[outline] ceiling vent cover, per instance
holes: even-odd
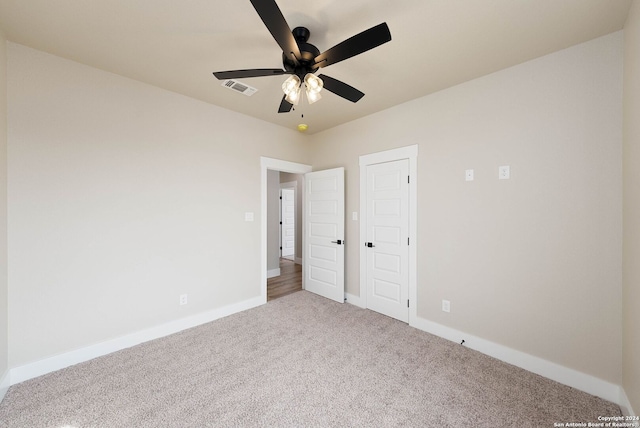
[[[251,96],[257,92],[257,89],[249,86],[236,80],[225,80],[221,85],[230,89],[241,93],[247,96]]]

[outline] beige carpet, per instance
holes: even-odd
[[[341,427],[345,426],[392,427],[553,427],[555,422],[596,422],[598,416],[621,415],[618,406],[496,360],[457,344],[433,336],[381,315],[346,304],[335,303],[302,290],[266,305],[195,328],[84,363],[11,387],[0,407],[0,427],[84,428],[89,427]]]

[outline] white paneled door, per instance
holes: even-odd
[[[295,193],[294,189],[281,189],[281,242],[282,252],[280,256],[290,258],[295,255]]]
[[[366,253],[366,271],[367,307],[373,310],[407,323],[409,318],[408,300],[409,232],[409,159],[395,161],[377,164],[367,166],[366,225],[365,249]]]
[[[344,168],[329,169],[305,174],[305,249],[304,253],[305,289],[338,302],[344,303]]]

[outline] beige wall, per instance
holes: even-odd
[[[625,47],[624,54],[625,65],[624,71],[624,215],[623,278],[623,386],[635,413],[640,415],[640,312],[639,308],[640,296],[640,192],[640,33],[640,1],[635,0],[630,11],[624,30]]]
[[[14,367],[188,316],[260,296],[260,155],[307,164],[306,147],[298,133],[192,99],[11,43],[8,50],[9,149],[8,192],[10,313],[9,366]],[[179,294],[188,293],[189,305],[179,306]],[[244,212],[254,212],[255,222],[244,220]]]
[[[7,267],[7,121],[6,72],[7,68],[6,53],[6,40],[0,29],[0,383],[7,372],[8,368],[8,294]]]
[[[311,143],[314,170],[342,166],[346,168],[346,242],[359,243],[359,223],[351,219],[351,212],[359,210],[359,177],[358,156],[397,147],[418,144],[418,316],[580,371],[620,385],[621,338],[622,185],[621,166],[622,144],[622,32],[618,32],[427,96],[313,136]],[[359,245],[346,246],[346,286],[348,292],[359,296]],[[499,165],[511,166],[511,180],[497,180]],[[475,169],[475,182],[464,182],[464,169]],[[441,299],[451,300],[451,313],[441,312]]]

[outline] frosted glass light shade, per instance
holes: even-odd
[[[306,87],[306,91],[307,99],[309,104],[312,104],[321,99],[322,97],[319,91],[315,92],[310,90],[308,86]]]
[[[305,85],[307,89],[307,93],[318,93],[322,90],[323,86],[323,81],[318,77],[313,74],[307,73],[304,79]]]
[[[293,105],[298,105],[301,95],[301,88],[302,87],[298,86],[287,94],[285,98],[286,101]]]
[[[296,75],[291,75],[290,77],[286,79],[282,85],[282,89],[284,93],[288,95],[292,92],[293,92],[298,88],[300,87],[301,83],[301,82],[300,78]]]

